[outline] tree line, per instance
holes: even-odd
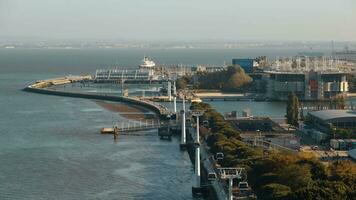
[[[240,91],[242,87],[246,86],[252,82],[252,78],[247,75],[241,67],[237,66],[229,66],[226,70],[214,72],[206,73],[208,72],[199,72],[193,77],[186,76],[181,78],[177,80],[177,88],[185,88],[188,84],[192,84],[195,89],[210,89],[235,92],[233,91]]]
[[[294,154],[282,151],[269,151],[267,152],[260,148],[251,148],[241,141],[240,132],[236,131],[229,123],[224,120],[223,116],[214,109],[209,104],[203,103],[193,103],[191,109],[206,110],[203,116],[203,120],[208,120],[211,131],[206,136],[208,145],[213,154],[220,152],[224,153],[223,167],[244,167],[248,173],[248,180],[259,199],[264,199],[268,200],[277,199],[284,199],[297,200],[304,199],[309,200],[320,199],[325,199],[352,200],[356,195],[356,165],[350,161],[338,161],[325,165],[311,155],[302,153]]]

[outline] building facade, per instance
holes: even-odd
[[[238,65],[247,73],[252,73],[253,71],[254,65],[254,61],[255,63],[254,59],[245,58],[243,59],[232,59],[232,65]]]
[[[94,79],[97,82],[102,82],[123,81],[131,81],[133,80],[138,81],[142,81],[155,80],[158,78],[154,76],[154,74],[153,70],[149,69],[100,69],[96,71]]]
[[[317,111],[309,112],[308,115],[313,126],[317,129],[321,131],[326,133],[330,132],[331,127],[335,128],[350,129],[356,129],[356,111],[354,110],[319,110],[321,111]]]
[[[348,92],[348,83],[346,79],[346,73],[338,72],[317,72],[313,71],[296,73],[297,72],[286,72],[268,71],[265,73],[265,77],[267,84],[267,97],[271,99],[282,100],[286,100],[289,93],[292,92],[296,94],[301,100],[326,100],[334,97],[341,94],[342,96]]]

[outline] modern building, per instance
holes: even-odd
[[[224,66],[217,66],[201,65],[196,65],[198,66],[194,67],[196,72],[205,72],[210,73],[222,71],[226,69],[228,67]]]
[[[351,149],[353,150],[348,151],[348,155],[351,159],[352,160],[355,162],[356,162],[356,149]]]
[[[348,91],[348,83],[346,79],[347,73],[337,72],[317,72],[313,71],[305,72],[286,72],[270,71],[266,71],[265,73],[267,85],[267,92],[266,96],[271,99],[282,100],[286,100],[289,93],[292,92],[296,94],[300,100],[326,100],[334,97],[338,95],[345,95]]]
[[[94,79],[97,82],[103,82],[124,81],[133,81],[131,80],[140,81],[144,81],[155,80],[158,78],[154,76],[154,74],[153,70],[145,69],[100,69],[96,71]]]
[[[337,95],[346,95],[349,89],[347,78],[348,70],[347,70],[350,66],[343,62],[332,60],[328,60],[322,57],[296,57],[298,58],[277,59],[275,63],[274,63],[264,71],[267,84],[267,97],[271,99],[286,100],[288,93],[293,92],[302,100],[326,100],[336,96]]]
[[[356,111],[354,110],[322,110],[318,111],[314,111],[307,113],[310,118],[312,125],[318,130],[324,132],[330,132],[331,127],[347,129],[355,129],[356,127]]]
[[[232,59],[232,65],[238,65],[247,73],[253,73],[254,67],[255,67],[257,62],[253,59],[247,58],[240,59],[241,58],[237,59]]]

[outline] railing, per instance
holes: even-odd
[[[85,98],[103,100],[120,101],[129,103],[133,103],[139,105],[144,106],[164,117],[170,115],[171,113],[167,108],[161,105],[151,101],[136,97],[125,97],[112,95],[102,94],[94,94],[82,92],[77,92],[65,91],[55,90],[47,87],[52,86],[51,82],[46,81],[42,81],[35,84],[33,84],[25,88],[24,90],[27,91],[45,94],[49,94],[53,95],[64,96],[72,97]]]
[[[140,131],[154,129],[161,127],[161,124],[159,120],[141,120],[139,121],[131,121],[119,123],[117,123],[113,126],[117,127],[119,132],[123,132]]]
[[[283,146],[267,141],[264,140],[256,137],[255,138],[253,141],[250,141],[244,142],[250,146],[254,146],[261,147],[265,149],[275,149],[287,151],[294,152],[292,153],[298,152],[297,150],[293,149]]]

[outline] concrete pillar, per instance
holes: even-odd
[[[181,134],[181,145],[185,145],[186,143],[186,123],[185,125],[186,121],[185,116],[185,112],[183,109],[181,112],[182,118],[181,116],[182,121]]]
[[[172,99],[172,90],[171,83],[172,82],[168,81],[168,86],[167,90],[169,101],[173,100]]]
[[[231,177],[229,180],[229,195],[228,199],[231,200],[233,200],[233,195],[232,191],[233,185],[233,180]]]
[[[177,106],[176,101],[176,97],[174,95],[173,99],[174,101],[174,113],[177,113]]]
[[[177,94],[176,89],[176,82],[174,80],[173,85],[173,95],[176,95]]]
[[[199,138],[199,116],[196,116],[197,120],[196,118],[197,122],[197,124],[196,127],[197,125],[196,132],[196,143],[199,144],[200,143]]]
[[[200,188],[201,187],[200,184],[201,186],[200,179],[200,148],[198,145],[195,150],[195,166],[196,182],[196,188]]]

